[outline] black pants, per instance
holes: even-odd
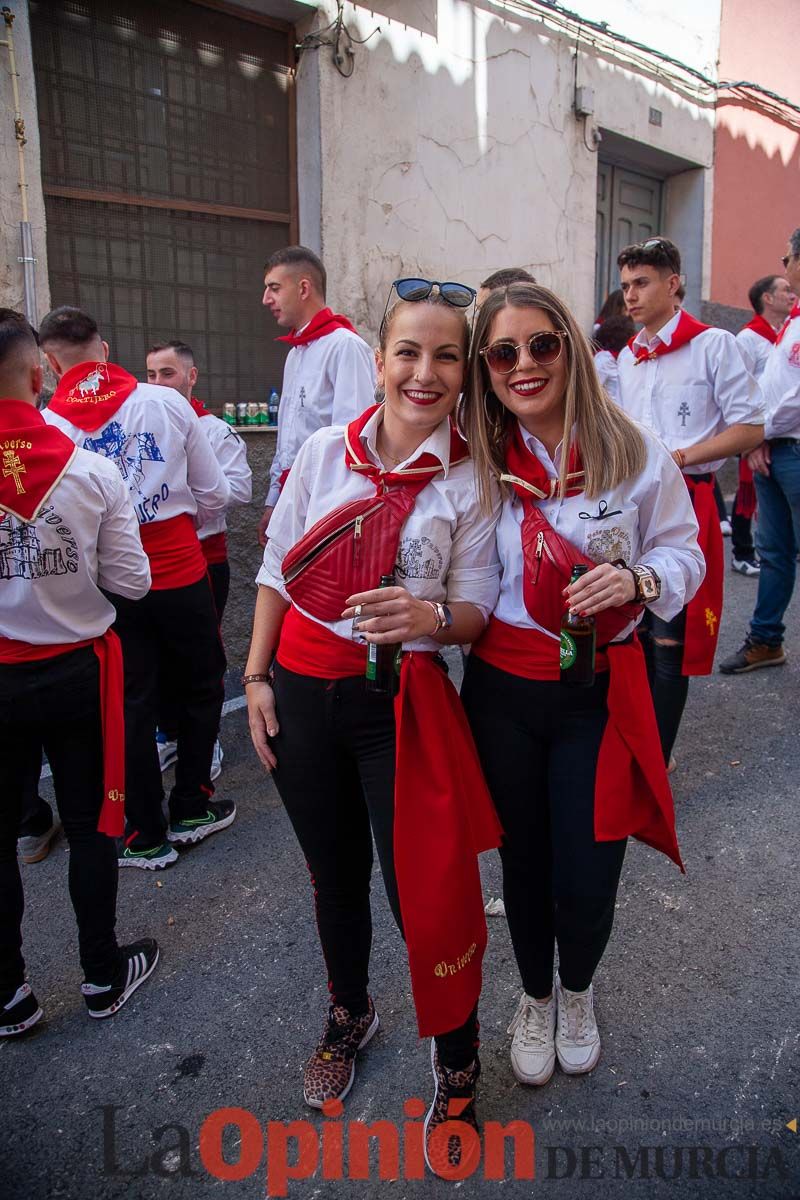
[[[162,674],[159,683],[158,727],[170,742],[177,739],[181,690],[177,681],[166,677]],[[209,564],[207,570],[218,624],[220,630],[230,588],[230,566],[227,560],[221,563]]]
[[[461,693],[488,784],[505,833],[500,852],[503,869],[504,900],[511,937],[525,993],[540,999],[548,997],[553,987],[554,951],[558,945],[560,978],[567,989],[581,991],[588,988],[611,934],[617,889],[627,841],[597,842],[594,836],[594,798],[596,763],[607,719],[607,675],[599,676],[591,688],[571,688],[554,681],[533,681],[514,676],[485,663],[473,654],[469,658]]]
[[[114,627],[122,641],[125,670],[126,765],[126,803],[127,841],[139,850],[161,844],[166,829],[162,812],[163,791],[155,737],[161,680],[169,680],[170,691],[179,698],[177,712],[178,759],[169,804],[172,821],[202,815],[214,790],[210,780],[211,761],[223,703],[225,662],[209,580],[205,577],[188,587],[153,591],[138,602],[112,596],[118,614]]]
[[[686,608],[670,621],[665,621],[646,609],[639,627],[639,631],[645,656],[656,718],[665,764],[669,762],[680,725],[688,694],[689,677],[684,675],[682,668],[685,636]]]
[[[732,557],[741,561],[755,561],[756,555],[753,538],[752,517],[744,517],[737,508],[738,492],[733,501],[731,517],[732,535]]]
[[[24,792],[32,777],[38,779],[43,747],[52,767],[57,804],[69,845],[69,890],[78,925],[80,961],[87,981],[100,984],[111,982],[121,958],[115,935],[117,880],[116,846],[112,839],[96,831],[103,797],[103,759],[97,658],[90,646],[40,662],[0,665],[0,760],[3,764],[3,785],[0,791],[0,996],[15,992],[24,980],[21,931],[24,902],[16,849]]]
[[[398,927],[402,927],[393,853],[395,728],[392,699],[366,693],[363,676],[331,681],[299,675],[276,665],[275,694],[280,731],[272,743],[278,763],[273,777],[305,856],[312,877],[319,933],[333,1000],[356,1015],[366,1012],[369,962],[372,937],[370,894],[374,837],[389,902]],[[475,1012],[462,1028],[436,1038],[441,1061],[451,1069],[462,1069],[474,1060],[477,1044],[477,1016]]]

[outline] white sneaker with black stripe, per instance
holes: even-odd
[[[114,1015],[141,984],[147,980],[154,970],[159,960],[159,951],[156,941],[148,938],[122,947],[123,960],[115,980],[108,985],[99,985],[86,981],[81,986],[81,991],[86,1003],[90,1018],[105,1018]]]
[[[0,997],[0,1037],[7,1037],[20,1035],[26,1032],[41,1019],[43,1013],[33,992],[28,983],[23,983],[7,1001]]]

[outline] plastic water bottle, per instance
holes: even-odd
[[[279,400],[279,394],[274,387],[269,393],[267,409],[268,415],[267,423],[272,426],[276,426],[278,422]]]

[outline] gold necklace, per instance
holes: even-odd
[[[378,455],[382,460],[387,459],[393,464],[396,465],[405,460],[403,458],[396,458],[389,454],[384,450],[381,449],[380,445],[376,443],[376,447],[378,451]]]

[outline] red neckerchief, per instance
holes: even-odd
[[[138,380],[119,366],[110,362],[87,361],[71,368],[61,378],[49,405],[49,410],[63,417],[86,432],[94,432],[109,421],[137,386]]]
[[[635,358],[635,365],[649,361],[677,350],[689,342],[696,336],[708,330],[710,326],[701,323],[681,308],[677,326],[674,330],[669,345],[660,340],[655,347],[650,348],[639,345],[634,345],[636,334],[627,343]]]
[[[286,343],[294,347],[304,345],[332,333],[338,328],[343,328],[355,333],[355,328],[345,316],[335,313],[329,308],[324,308],[318,312],[299,334],[294,328],[286,335],[279,337],[275,340]]]
[[[189,402],[194,411],[200,419],[201,418],[212,414],[205,408],[204,403],[193,396],[191,396]]]
[[[77,451],[75,443],[55,426],[48,424],[32,404],[12,399],[2,399],[0,403],[0,510],[27,522],[33,521],[39,511],[63,476]]]
[[[381,406],[375,405],[366,410],[345,428],[345,462],[349,469],[363,474],[374,483],[379,493],[396,486],[406,486],[419,482],[421,486],[412,489],[414,496],[428,482],[444,469],[439,459],[431,453],[421,454],[412,465],[399,470],[386,471],[374,464],[368,457],[360,435],[369,420]],[[467,445],[452,423],[450,429],[450,457],[449,466],[454,466],[470,457]]]
[[[774,345],[777,339],[777,333],[773,327],[769,324],[762,315],[758,314],[744,326],[743,329],[749,329],[761,336]]]
[[[800,316],[800,300],[797,300],[776,338],[776,344],[780,344],[791,322]]]
[[[510,483],[517,494],[525,501],[552,499],[562,495],[559,478],[549,478],[544,466],[526,444],[518,423],[512,436],[508,439],[505,458],[506,472],[500,476],[502,482]],[[570,448],[566,496],[576,495],[584,490],[585,479],[578,447],[574,443]]]

